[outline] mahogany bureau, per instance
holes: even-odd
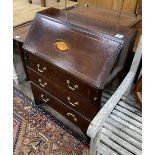
[[[67,17],[65,11],[52,8],[37,13],[34,20],[31,28],[23,47],[25,54],[25,58],[26,66],[31,85],[32,90],[36,104],[46,103],[61,114],[80,128],[85,133],[90,122],[99,110],[101,102],[102,92],[108,79],[110,83],[117,76],[112,74],[115,68],[118,68],[118,59],[121,55],[122,52],[127,53],[134,38],[135,31],[121,27],[119,27],[119,34],[125,36],[121,39],[114,36],[114,32],[107,30],[113,25],[102,25],[102,32],[99,25],[102,23],[97,23],[92,26],[85,25],[83,21],[87,20],[89,24],[92,19],[85,17],[81,18],[81,22],[78,15],[69,11]],[[111,80],[108,78],[112,75]]]

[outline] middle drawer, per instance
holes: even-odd
[[[80,112],[84,115],[91,119],[95,118],[94,117],[97,113],[99,109],[100,108],[94,105],[93,105],[82,98],[74,94],[70,91],[64,87],[63,87],[57,83],[45,77],[38,73],[37,73],[33,70],[28,67],[27,66],[27,70],[29,75],[29,79],[33,82],[58,98],[64,103],[71,107],[71,108]]]

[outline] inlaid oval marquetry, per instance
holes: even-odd
[[[66,52],[70,50],[71,48],[70,44],[66,41],[61,39],[60,39],[56,40],[56,42],[54,44],[55,48],[61,52]]]

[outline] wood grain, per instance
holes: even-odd
[[[27,0],[14,0],[13,3],[13,26],[17,26],[29,21],[32,21],[33,20],[36,13],[36,12],[46,9],[50,7],[52,7],[60,9],[64,9],[65,7],[65,5],[64,0],[59,1],[61,2],[56,2],[56,0],[46,0],[46,7],[41,7],[40,2],[40,0],[33,0],[33,4],[29,4]],[[67,7],[71,7],[77,5],[77,2],[69,1],[68,0]]]
[[[123,0],[78,0],[79,5],[82,5],[88,2],[89,3],[97,6],[103,8],[115,10],[120,11]],[[125,12],[130,13],[134,13],[137,6],[136,7],[137,1],[138,0],[124,0],[123,8],[122,11]]]

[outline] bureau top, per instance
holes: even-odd
[[[122,40],[94,31],[86,29],[73,22],[71,23],[66,20],[63,20],[65,12],[53,8],[47,10],[50,11],[50,17],[41,12],[37,13],[29,33],[23,47],[27,52],[30,52],[40,57],[54,65],[69,73],[87,83],[95,87],[100,88],[105,84],[106,79],[110,73],[111,70],[118,56],[122,46]]]
[[[102,25],[111,25],[113,28],[116,27],[117,24],[123,28],[129,28],[133,26],[135,24],[140,21],[142,17],[139,15],[132,14],[126,13],[121,12],[113,10],[105,9],[102,8],[102,9],[95,6],[91,5],[88,7],[84,6],[78,7],[69,11],[69,16],[73,16],[70,14],[76,14],[77,17],[81,17],[86,20],[86,18],[88,23],[88,20],[92,21],[92,24],[96,25],[94,26],[99,26],[98,23],[102,23]],[[80,20],[79,20],[77,21],[82,21]],[[95,23],[94,21],[95,19]],[[82,22],[84,22],[83,20]]]
[[[130,28],[137,24],[140,20],[141,22],[141,16],[139,15],[123,13],[124,12],[121,13],[117,11],[112,10],[104,9],[99,8],[92,5],[91,4],[88,8],[84,5],[70,10],[66,12],[61,10],[56,9],[52,9],[50,8],[39,12],[42,14],[51,17],[74,24],[79,25],[79,26],[91,29],[92,31],[96,31],[113,36],[114,36],[119,33],[120,34],[124,36],[127,36],[129,32],[130,34],[131,29]]]

